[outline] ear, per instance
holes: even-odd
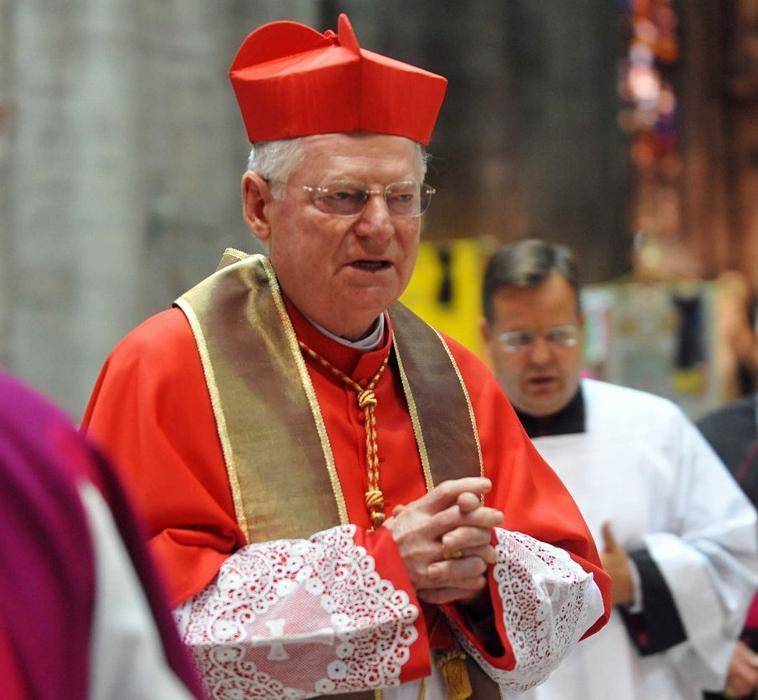
[[[271,229],[266,212],[266,205],[272,201],[271,193],[267,182],[256,173],[248,171],[243,175],[241,183],[242,205],[242,214],[244,222],[253,235],[261,241],[265,241],[270,237]]]
[[[491,330],[487,321],[485,317],[481,317],[479,321],[479,325],[480,331],[483,341],[485,345],[489,343],[491,334]]]

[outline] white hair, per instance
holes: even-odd
[[[300,138],[269,141],[252,143],[247,165],[247,170],[256,173],[266,180],[272,183],[271,192],[273,197],[278,198],[283,190],[283,185],[287,183],[290,173],[302,161],[304,154]]]
[[[253,143],[250,152],[246,169],[256,173],[266,180],[273,183],[271,193],[274,198],[279,198],[291,173],[302,161],[304,157],[302,142],[311,137],[301,137],[283,140],[265,141]],[[423,181],[427,168],[428,155],[421,145],[415,143],[421,177]]]

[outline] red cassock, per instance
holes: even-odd
[[[528,622],[519,606],[531,607],[519,578],[529,577],[532,565],[516,566],[519,547],[533,553],[539,564],[558,570],[558,580],[586,577],[573,610],[567,602],[558,617],[578,617],[568,645],[603,626],[610,608],[610,581],[600,565],[593,540],[573,500],[555,474],[537,454],[493,376],[480,360],[458,343],[446,338],[469,395],[480,439],[485,474],[494,485],[484,502],[504,512],[504,525],[493,538],[505,556],[501,568],[490,566],[489,583],[495,625],[504,653],[494,657],[454,605],[444,606],[445,617],[419,603],[389,532],[382,528],[372,532],[363,499],[367,484],[363,413],[357,406],[355,393],[325,368],[307,358],[308,370],[319,402],[348,511],[354,543],[373,559],[375,570],[391,589],[406,591],[410,606],[425,611],[414,619],[415,631],[398,678],[388,680],[404,682],[430,674],[430,647],[449,633],[447,623],[438,624],[440,618],[449,620],[467,650],[483,664],[500,684],[510,671],[517,677],[510,687],[523,688],[539,681],[557,663],[558,653],[531,676],[518,676],[518,666],[540,667],[530,653],[548,655],[544,640],[527,630],[507,629]],[[163,570],[175,606],[185,605],[222,575],[224,563],[248,544],[237,523],[220,441],[197,347],[190,327],[182,311],[174,307],[147,320],[119,344],[104,365],[85,414],[84,428],[99,440],[118,463],[148,525],[152,551]],[[376,389],[376,425],[385,513],[422,496],[427,491],[410,417],[396,371],[391,362]],[[327,338],[287,304],[298,338],[360,384],[371,380],[392,346],[392,329],[388,326],[379,349],[358,351]],[[547,554],[537,550],[542,542],[551,545]],[[567,620],[556,618],[552,626],[568,625]],[[521,648],[533,642],[541,652]],[[595,595],[595,607],[587,602]]]

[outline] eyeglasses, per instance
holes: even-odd
[[[573,324],[567,324],[554,327],[541,334],[536,334],[530,331],[505,331],[497,337],[498,344],[505,352],[512,353],[520,352],[532,346],[537,336],[542,337],[550,344],[558,347],[565,348],[575,347],[579,340],[579,327]]]
[[[412,179],[391,183],[380,189],[367,189],[362,185],[347,181],[339,181],[320,186],[297,185],[288,183],[276,183],[299,188],[309,193],[314,206],[322,212],[337,216],[355,216],[363,212],[371,196],[383,196],[390,216],[403,217],[418,217],[428,209],[432,197],[436,189],[424,183],[419,183]]]

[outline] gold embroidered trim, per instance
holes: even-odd
[[[479,435],[472,406],[467,388],[464,383],[458,366],[446,342],[440,333],[435,328],[434,330],[443,346],[449,358],[465,398],[472,430],[477,450],[477,454],[480,470],[480,475],[484,477],[484,467]]]
[[[238,249],[229,247],[224,250],[223,255],[233,257],[239,260],[243,260],[251,256],[249,254]]]
[[[191,305],[183,297],[179,297],[175,302],[181,309],[187,318],[196,341],[214,414],[216,419],[217,430],[221,444],[234,504],[236,519],[248,542],[250,542],[250,534],[244,508],[243,501],[231,444],[229,437],[220,397],[204,335],[198,319]]]
[[[341,524],[345,525],[349,523],[345,499],[337,473],[333,455],[329,440],[314,388],[310,379],[304,359],[299,347],[298,340],[284,304],[274,270],[268,258],[262,255],[257,255],[267,277],[271,290],[275,306],[284,330],[304,389],[313,415],[320,441]]]
[[[418,448],[425,480],[427,491],[431,491],[434,487],[434,483],[430,466],[428,454],[423,435],[416,405],[399,352],[397,343],[393,341],[393,348],[394,350],[401,382],[406,399],[414,433]]]

